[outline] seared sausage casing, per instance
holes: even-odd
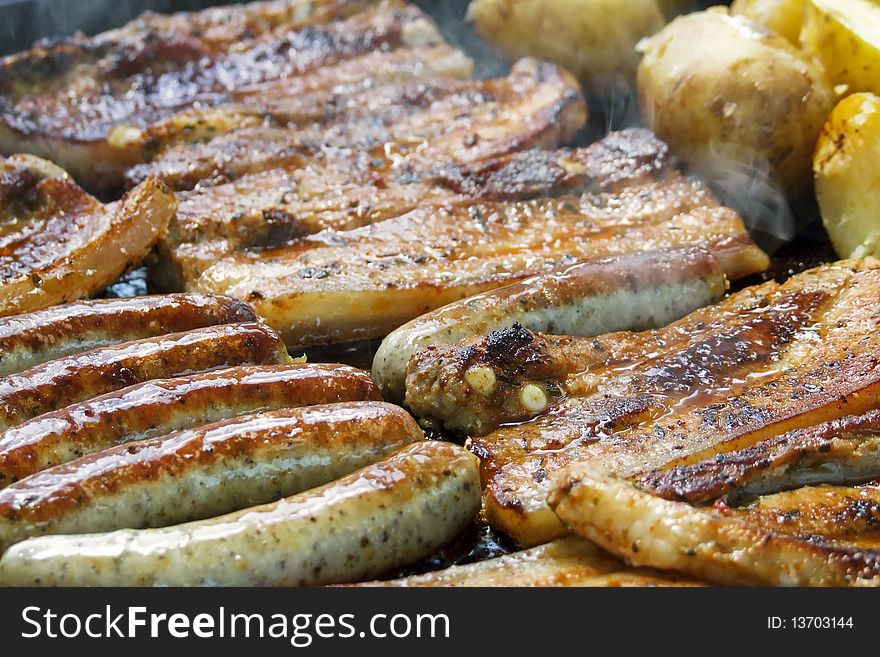
[[[38,473],[0,491],[0,550],[16,541],[39,534],[100,532],[123,528],[159,527],[205,518],[272,501],[334,480],[423,438],[422,430],[402,408],[381,402],[358,402],[282,410],[247,416],[112,448]]]
[[[518,324],[531,331],[562,335],[591,336],[622,330],[642,330],[661,327],[721,298],[727,288],[725,276],[717,260],[709,252],[699,249],[670,249],[670,250],[628,255],[575,265],[560,271],[541,275],[453,303],[409,322],[386,337],[376,354],[373,365],[374,377],[388,400],[403,401],[407,368],[410,357],[420,349],[433,345],[451,344]]]
[[[243,366],[176,378],[149,381],[42,415],[8,430],[0,436],[0,488],[39,471],[119,444],[158,436],[257,411],[339,402],[381,399],[376,386],[365,372],[343,365],[288,364],[267,366]]]
[[[276,333],[264,325],[248,323],[217,326],[126,343],[53,360],[20,373],[0,379],[0,431],[32,418],[71,404],[148,380],[181,375],[242,364],[274,364],[288,362],[289,358],[284,343]]]
[[[111,586],[178,585],[311,585],[352,582],[375,577],[425,557],[450,540],[471,521],[479,508],[480,496],[477,458],[456,445],[433,441],[414,444],[386,459],[322,487],[275,502],[212,519],[162,529],[122,530],[107,534],[79,536],[43,536],[13,545],[0,559],[0,585],[107,585]]]
[[[0,377],[31,368],[50,360],[124,342],[222,324],[257,321],[256,315],[246,303],[223,296],[190,294],[171,294],[132,298],[82,301],[30,313],[0,318]]]

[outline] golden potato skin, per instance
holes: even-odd
[[[787,194],[795,196],[810,188],[812,181],[810,162],[821,127],[834,104],[833,93],[820,68],[803,57],[788,41],[742,16],[731,16],[724,7],[679,17],[642,46],[644,56],[638,71],[638,87],[644,120],[688,164],[713,179],[722,181],[732,170],[757,178],[764,170]]]
[[[469,7],[468,16],[481,36],[511,60],[527,56],[553,61],[575,74],[589,90],[601,93],[614,89],[621,81],[632,84],[639,60],[635,47],[641,38],[652,35],[663,27],[665,20],[656,0],[474,0]]]
[[[839,103],[826,122],[818,143],[814,160],[815,185],[822,218],[836,251],[841,258],[876,256],[880,255],[880,152],[880,97],[870,93],[860,93],[849,96]]]
[[[799,46],[807,0],[734,0],[731,6],[731,13],[745,16],[784,37],[795,46]]]
[[[880,3],[869,0],[808,0],[804,28],[801,38],[804,50],[822,62],[833,85],[846,85],[849,93],[867,91],[880,94]]]

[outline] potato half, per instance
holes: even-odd
[[[767,27],[774,32],[784,37],[795,46],[799,45],[801,32],[803,27],[807,0],[735,0],[731,6],[731,13],[743,15]]]
[[[848,97],[839,103],[826,122],[819,140],[814,161],[816,191],[822,217],[836,251],[841,258],[880,256],[880,150],[880,97],[870,93],[859,93]]]
[[[731,16],[724,7],[679,17],[640,47],[645,53],[638,72],[638,90],[645,120],[687,163],[717,181],[733,171],[776,180],[784,191],[793,196],[809,188],[812,181],[810,162],[821,127],[834,104],[834,95],[820,67],[808,60],[785,39],[742,16]]]
[[[822,62],[833,85],[847,85],[850,93],[864,91],[880,93],[880,2],[868,0],[809,0],[807,7],[805,24],[801,39],[803,48]]]
[[[468,16],[481,36],[511,60],[526,56],[550,60],[566,68],[582,80],[588,89],[601,93],[615,89],[622,82],[628,84],[633,82],[639,59],[634,46],[644,37],[654,34],[664,26],[665,19],[656,0],[474,0],[469,7]]]

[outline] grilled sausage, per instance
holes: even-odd
[[[343,365],[288,364],[276,366],[244,366],[170,379],[153,380],[42,415],[10,429],[0,436],[0,488],[44,469],[120,444],[165,434],[257,411],[339,402],[381,399],[376,386],[365,372]]]
[[[241,364],[271,364],[288,362],[289,358],[284,343],[276,333],[264,325],[248,323],[217,326],[125,343],[54,360],[16,374],[0,379],[0,430],[5,430],[24,421],[71,404],[151,379],[168,377]]]
[[[50,360],[124,342],[215,325],[256,321],[256,316],[246,303],[226,297],[194,294],[172,294],[124,299],[114,299],[77,302],[31,313],[0,318],[0,377],[31,368]]]
[[[251,415],[112,448],[38,473],[0,491],[0,550],[17,541],[43,534],[103,532],[124,528],[160,527],[205,518],[276,500],[328,482],[378,460],[424,437],[416,422],[401,408],[382,402],[355,402],[276,411]]]
[[[408,446],[389,458],[322,487],[272,503],[208,520],[163,529],[123,530],[107,534],[79,536],[43,536],[13,545],[0,560],[0,585],[312,585],[350,582],[376,577],[392,569],[423,558],[454,537],[477,514],[480,498],[477,458],[453,444],[430,441]]]
[[[561,272],[545,274],[451,304],[412,321],[393,332],[383,341],[374,359],[373,374],[387,400],[403,401],[406,370],[410,356],[418,350],[429,345],[448,344],[518,324],[532,331],[563,335],[592,336],[619,330],[641,330],[662,326],[720,298],[727,288],[724,274],[715,258],[701,249],[674,249],[666,251],[623,256],[597,262],[575,265]]]

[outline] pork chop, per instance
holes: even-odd
[[[100,190],[121,186],[124,170],[156,153],[150,128],[163,123],[167,134],[169,116],[194,107],[262,103],[261,98],[297,94],[295,86],[287,91],[292,79],[321,70],[325,84],[333,84],[332,67],[381,50],[437,45],[443,42],[428,16],[399,0],[278,0],[169,16],[149,14],[117,30],[89,38],[82,35],[38,44],[32,49],[0,60],[0,151],[27,151],[49,158],[68,170],[81,183]]]

